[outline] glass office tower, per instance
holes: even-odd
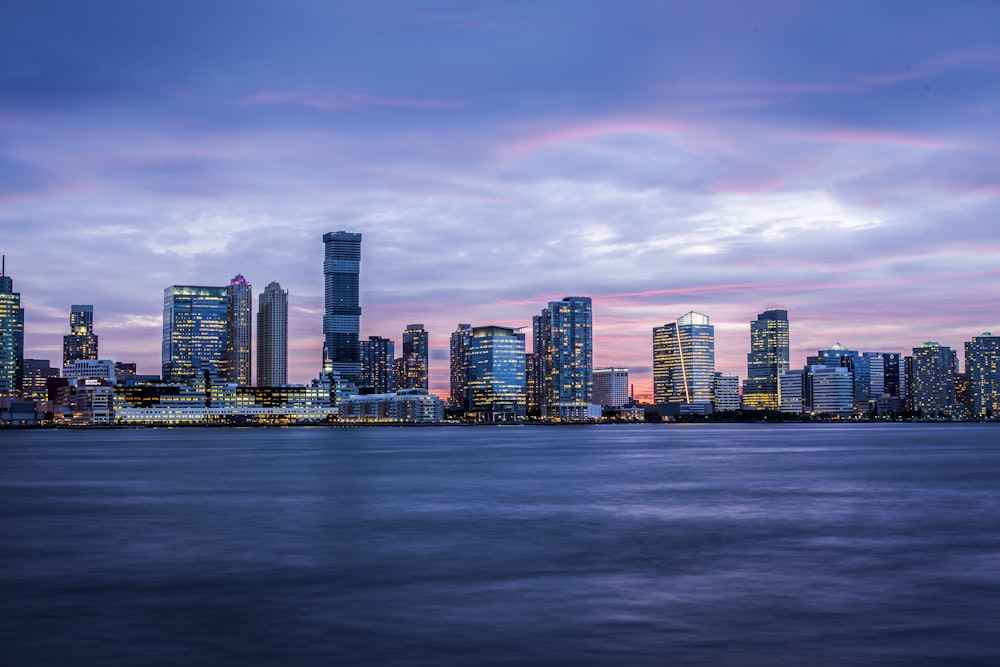
[[[522,332],[510,328],[494,326],[473,327],[468,343],[466,359],[466,388],[468,412],[482,421],[501,422],[520,420],[526,415],[525,336]]]
[[[324,371],[335,371],[341,379],[356,384],[361,384],[360,339],[360,284],[361,234],[338,231],[324,234],[323,239],[325,250],[324,269],[325,291],[325,312],[323,320],[324,345],[323,364]]]
[[[742,405],[745,410],[778,410],[780,406],[779,378],[789,370],[789,326],[787,310],[773,309],[760,313],[755,321],[750,323],[751,345],[747,358],[748,376],[743,385]]]
[[[550,302],[540,315],[533,318],[534,353],[540,357],[539,362],[544,400],[543,411],[548,417],[563,419],[587,418],[587,406],[592,405],[593,387],[593,327],[592,302],[590,297],[571,296],[558,301]]]
[[[233,278],[228,287],[227,316],[228,321],[227,342],[227,379],[243,387],[251,386],[252,297],[252,287],[241,274]]]
[[[691,311],[674,322],[653,329],[653,358],[654,402],[661,403],[698,404],[714,404],[715,371],[714,362],[714,329],[707,316]]]
[[[228,287],[175,286],[164,289],[163,333],[162,342],[162,377],[164,381],[185,383],[207,371],[214,379],[226,378],[228,351]]]
[[[20,294],[13,291],[12,278],[5,275],[5,266],[0,271],[0,398],[21,398],[23,386],[24,322],[24,312],[20,304]]]
[[[63,368],[77,360],[98,360],[98,337],[93,330],[93,305],[72,305],[70,313],[70,325],[71,333],[63,337]]]
[[[261,387],[279,387],[287,384],[288,314],[288,291],[282,289],[279,283],[271,281],[259,296],[257,323],[257,385]]]

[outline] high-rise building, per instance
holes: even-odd
[[[60,378],[60,368],[52,367],[49,360],[23,359],[23,374],[22,397],[39,402],[48,401],[48,378]]]
[[[779,379],[779,384],[781,400],[780,411],[785,413],[800,414],[805,412],[804,405],[804,382],[805,370],[789,370],[782,374]]]
[[[550,418],[566,420],[587,419],[593,396],[593,325],[592,302],[590,297],[571,296],[551,303],[533,321],[534,354],[542,356],[543,387],[544,397],[543,414]]]
[[[750,322],[750,351],[747,356],[748,375],[743,385],[742,405],[745,410],[778,410],[780,406],[780,390],[779,379],[783,373],[789,370],[789,325],[787,311],[782,309],[770,309],[759,314],[756,320]]]
[[[714,375],[715,386],[714,384],[715,411],[736,411],[740,409],[740,382],[738,376],[716,372]]]
[[[527,353],[525,357],[526,375],[526,410],[528,416],[537,417],[541,416],[542,408],[544,404],[544,388],[543,357],[535,353]]]
[[[629,404],[629,373],[627,368],[611,368],[593,369],[593,403],[613,408],[620,408]]]
[[[841,375],[825,375],[814,384],[811,380],[811,376],[821,371],[813,371],[814,367],[844,368],[849,375],[851,383],[850,400],[855,408],[851,409],[861,415],[867,414],[867,387],[863,374],[866,370],[867,363],[857,351],[850,350],[838,342],[828,349],[817,351],[816,355],[808,356],[804,373],[802,387],[804,407],[814,414],[834,414],[846,417],[842,403],[845,399],[841,385],[844,381]],[[814,398],[810,393],[815,385],[825,396]],[[834,384],[836,388],[836,400],[832,398]],[[858,393],[862,393],[862,398],[857,400]]]
[[[282,289],[278,282],[270,282],[259,296],[257,323],[257,385],[261,387],[280,387],[287,384],[288,331],[288,291]]]
[[[396,389],[410,389],[414,388],[429,389],[429,336],[423,324],[409,324],[402,334],[402,350],[401,363],[398,367],[400,373],[395,379]]]
[[[70,313],[70,327],[71,333],[63,337],[63,363],[64,367],[77,360],[96,360],[98,356],[98,337],[93,330],[93,305],[72,305]]]
[[[912,407],[924,417],[941,415],[950,417],[955,407],[955,389],[956,357],[950,347],[941,345],[930,340],[918,348],[913,348],[912,363]]]
[[[994,336],[989,332],[984,332],[981,336],[975,337],[970,341],[965,343],[965,367],[968,377],[971,411],[972,417],[1000,417],[1000,337]]]
[[[383,394],[392,392],[395,386],[394,377],[394,342],[390,339],[377,336],[371,336],[361,342],[362,387],[372,390],[372,393]]]
[[[466,380],[466,365],[469,342],[472,336],[472,328],[470,324],[458,324],[456,330],[451,334],[449,347],[450,369],[450,402],[451,406],[466,408],[465,402],[466,398],[465,388]]]
[[[840,417],[848,417],[854,414],[854,373],[848,365],[820,365],[807,365],[804,371],[802,380],[804,408],[808,412],[815,415],[830,415]],[[791,375],[787,372],[783,377]]]
[[[526,415],[525,336],[522,332],[510,328],[493,326],[474,327],[468,344],[466,368],[467,372],[466,387],[468,411],[482,421],[516,421]]]
[[[225,378],[228,355],[228,287],[220,287],[175,285],[164,290],[163,330],[162,345],[162,377],[164,381],[185,383],[202,376],[206,372],[217,379]]]
[[[653,329],[653,366],[654,400],[658,405],[670,403],[703,406],[714,403],[715,368],[714,363],[714,329],[707,316],[691,311],[674,322]]]
[[[252,285],[240,274],[232,279],[227,289],[227,380],[243,387],[251,386],[252,297]]]
[[[335,371],[340,378],[356,385],[361,382],[360,341],[360,286],[361,234],[338,231],[324,234],[323,239],[325,250],[324,270],[325,288],[325,312],[323,321],[324,343],[324,371]]]
[[[20,304],[20,294],[13,291],[13,279],[5,274],[5,258],[0,265],[0,398],[20,398],[23,390],[24,312]]]

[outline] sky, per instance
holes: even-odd
[[[289,380],[305,384],[319,371],[322,344],[323,232],[362,232],[361,333],[399,339],[408,323],[422,323],[430,331],[432,392],[448,393],[448,339],[457,324],[527,326],[547,303],[573,294],[593,297],[595,366],[628,366],[637,398],[651,395],[652,330],[693,310],[710,316],[716,335],[716,370],[745,377],[750,321],[769,307],[789,310],[792,367],[837,342],[857,351],[907,351],[929,339],[957,348],[983,331],[1000,331],[1000,2],[588,1],[343,1],[281,0],[173,2],[36,0],[6,4],[0,28],[0,249],[26,312],[25,357],[59,360],[71,304],[93,304],[101,358],[137,362],[140,373],[159,373],[163,290],[170,285],[223,285],[242,273],[259,293],[273,280],[289,291]]]

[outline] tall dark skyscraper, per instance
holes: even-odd
[[[227,337],[228,331],[228,287],[184,286],[175,286],[164,289],[163,333],[162,344],[162,379],[169,382],[187,382],[206,370],[217,378],[226,378],[228,351]]]
[[[227,360],[226,377],[229,382],[234,382],[243,387],[251,386],[251,351],[252,329],[252,287],[242,275],[237,275],[231,281],[227,289]]]
[[[540,315],[533,318],[534,354],[541,356],[541,367],[544,398],[543,412],[549,417],[563,419],[578,419],[587,417],[587,407],[592,403],[593,387],[593,328],[592,301],[590,297],[570,296],[558,301],[550,302]]]
[[[325,312],[323,322],[324,343],[323,358],[324,370],[335,371],[343,379],[359,385],[361,381],[360,347],[359,343],[361,310],[359,284],[362,234],[342,231],[324,233],[323,240],[325,247],[324,273],[325,283]]]
[[[975,337],[970,341],[965,343],[966,372],[969,379],[971,404],[973,417],[994,417],[1000,415],[1000,337],[994,336],[989,332],[984,332],[981,336]]]
[[[288,343],[287,330],[288,312],[287,291],[282,289],[278,282],[270,282],[259,297],[257,324],[257,385],[263,387],[275,387],[287,384],[287,351]]]
[[[63,368],[76,360],[98,360],[98,337],[93,330],[93,305],[72,305],[70,313],[70,325],[71,333],[63,337]]]
[[[402,354],[401,361],[397,366],[400,372],[395,379],[396,387],[400,389],[407,389],[416,388],[429,389],[429,338],[423,324],[410,324],[402,333]]]
[[[450,366],[450,405],[466,408],[467,356],[473,330],[470,324],[458,324],[456,330],[451,334],[449,350]]]
[[[772,309],[760,313],[756,319],[750,323],[751,346],[747,356],[748,374],[743,386],[743,408],[750,410],[780,410],[780,394],[779,383],[781,375],[789,370],[789,327],[787,311],[782,309]]]
[[[379,336],[370,336],[367,340],[361,341],[362,376],[362,385],[377,393],[388,393],[394,389],[394,343],[391,339],[383,338]]]
[[[20,304],[20,294],[13,291],[12,279],[5,274],[5,259],[0,267],[0,398],[19,398],[22,392],[23,384],[24,324],[24,312]]]

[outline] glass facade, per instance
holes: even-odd
[[[63,337],[63,363],[64,367],[78,360],[98,360],[98,337],[93,330],[93,305],[72,305],[70,313],[70,334]]]
[[[779,378],[789,370],[789,325],[787,311],[782,309],[772,309],[760,313],[756,319],[750,323],[750,351],[747,356],[747,364],[748,374],[743,386],[742,407],[749,410],[778,410],[780,406]]]
[[[395,385],[393,368],[394,364],[394,342],[390,339],[375,336],[371,336],[361,343],[362,386],[371,389],[377,394],[382,394],[392,392]]]
[[[468,411],[484,421],[510,421],[522,418],[526,413],[525,334],[514,329],[492,326],[474,327],[468,343],[466,387]]]
[[[912,408],[924,417],[951,415],[955,405],[955,388],[956,356],[949,347],[943,346],[936,342],[927,342],[918,348],[913,348],[912,362]]]
[[[1000,337],[994,336],[988,331],[970,341],[965,343],[966,372],[968,379],[972,417],[997,417],[1000,413]]]
[[[236,275],[230,283],[227,294],[227,318],[228,322],[227,341],[227,380],[243,387],[251,386],[252,296],[252,287],[242,275]]]
[[[162,379],[167,382],[189,382],[206,371],[220,378],[226,377],[228,350],[228,287],[187,286],[173,286],[165,289],[164,298],[162,350]]]
[[[707,316],[691,311],[674,322],[653,329],[653,362],[654,402],[659,403],[705,404],[714,403],[715,372],[714,361],[714,329]]]
[[[24,322],[24,312],[20,304],[20,294],[13,291],[12,277],[0,274],[0,398],[21,398],[23,386]]]
[[[397,389],[429,389],[429,370],[428,366],[429,354],[429,336],[423,324],[409,324],[402,334],[402,362],[399,368],[401,372],[395,379]]]
[[[261,387],[280,387],[287,384],[288,329],[288,292],[282,289],[279,283],[271,281],[259,296],[257,323],[257,385]]]
[[[457,328],[451,335],[449,348],[450,368],[450,402],[451,406],[466,408],[465,401],[466,367],[466,358],[470,339],[472,335],[472,328],[470,324],[458,324]]]
[[[325,288],[325,312],[323,322],[324,344],[324,370],[337,372],[341,379],[357,384],[361,383],[360,345],[360,318],[361,314],[359,284],[362,234],[338,231],[324,234],[323,239],[325,250],[324,270]]]
[[[544,409],[551,415],[558,413],[557,406],[587,406],[592,404],[593,390],[593,327],[592,304],[590,297],[571,296],[558,301],[552,301],[533,321],[534,353],[542,356],[543,390]]]

